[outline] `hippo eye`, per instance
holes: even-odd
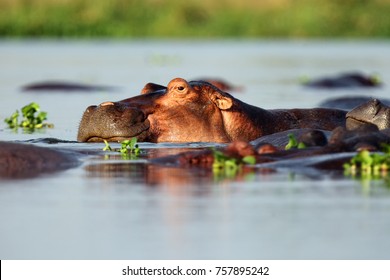
[[[178,86],[177,89],[179,91],[184,91],[185,89],[185,87],[183,86]]]

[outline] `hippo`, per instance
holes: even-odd
[[[224,91],[241,91],[243,88],[240,86],[235,86],[228,82],[222,79],[218,78],[201,78],[195,80],[201,81],[205,81],[215,86],[221,90]]]
[[[386,105],[377,99],[372,99],[356,107],[350,111],[346,115],[346,125],[347,129],[353,129],[362,125],[362,124],[369,123],[374,125],[378,127],[378,129],[382,130],[390,128],[390,107]]]
[[[194,81],[188,82],[181,78],[174,78],[166,87],[154,84],[147,84],[140,95],[117,102],[104,102],[97,106],[90,106],[85,110],[80,123],[77,140],[81,142],[120,141],[135,137],[141,142],[206,142],[225,143],[237,140],[250,141],[265,135],[296,128],[307,128],[331,130],[338,126],[344,126],[346,111],[326,108],[300,109],[280,109],[268,110],[247,104],[207,82],[203,81]]]
[[[114,91],[118,90],[118,88],[110,86],[89,85],[75,82],[59,81],[45,81],[43,82],[39,82],[26,85],[22,87],[22,91],[28,92],[32,91],[36,92],[37,91],[53,91],[82,92],[105,91]]]
[[[376,76],[366,76],[362,74],[358,73],[346,73],[335,77],[328,77],[312,80],[314,81],[308,81],[302,85],[313,88],[337,89],[338,88],[357,88],[362,87],[366,88],[371,87],[377,87],[382,85]]]
[[[349,111],[362,104],[368,102],[373,99],[374,99],[374,97],[366,96],[359,96],[356,95],[352,96],[348,96],[332,98],[327,99],[320,103],[318,106],[322,108],[335,108]],[[381,102],[385,105],[390,106],[390,99],[385,98],[381,98]]]
[[[81,164],[79,159],[81,154],[76,153],[71,151],[48,148],[25,143],[11,142],[0,141],[0,178],[29,178],[38,176],[44,173],[50,173],[67,169],[78,166]]]
[[[298,139],[299,142],[303,140],[307,143],[311,143],[306,148],[298,149],[296,148],[287,150],[281,146],[274,146],[273,143],[266,143],[271,139],[268,135],[260,138],[257,144],[243,141],[234,141],[227,146],[219,149],[224,155],[230,158],[235,158],[237,163],[242,163],[243,158],[247,156],[252,156],[256,158],[256,167],[270,167],[274,168],[283,167],[294,168],[298,167],[303,168],[309,167],[324,170],[342,170],[343,164],[350,160],[357,152],[362,150],[377,151],[381,150],[383,144],[390,144],[390,130],[379,130],[376,126],[369,124],[365,124],[354,130],[347,130],[343,127],[338,127],[329,134],[325,135],[322,131],[318,130],[306,129],[302,134],[302,129],[295,131],[301,133]],[[184,152],[174,155],[152,159],[150,163],[162,165],[188,167],[197,167],[210,168],[214,161],[213,150],[209,149],[208,150]]]

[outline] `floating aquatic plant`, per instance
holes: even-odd
[[[10,117],[5,119],[5,123],[7,123],[9,128],[14,129],[21,127],[27,129],[31,131],[45,127],[52,128],[54,124],[51,124],[44,122],[47,118],[47,112],[40,111],[40,107],[37,103],[33,102],[23,107],[22,107],[21,111],[23,119],[19,123],[19,117],[20,115],[19,110],[16,110]]]
[[[360,181],[363,187],[364,193],[369,194],[371,191],[371,184],[375,181],[381,180],[387,188],[390,188],[390,176],[389,172],[390,164],[390,145],[384,144],[382,147],[382,152],[371,153],[367,150],[363,150],[359,152],[347,163],[343,164],[344,170],[344,175],[350,177],[357,179]]]
[[[129,140],[125,140],[121,142],[121,147],[119,150],[121,154],[132,154],[138,156],[140,152],[140,149],[138,144],[137,143],[137,139],[138,138],[134,137]]]
[[[381,175],[386,174],[390,166],[390,153],[387,152],[383,153],[371,153],[367,150],[362,150],[355,155],[349,162],[344,164],[343,166],[346,174],[354,176],[358,174],[365,175],[372,175],[377,176]]]
[[[112,148],[106,140],[104,140],[105,146],[102,151],[113,151],[121,153],[123,159],[135,159],[139,157],[140,151],[139,145],[137,143],[137,139],[138,138],[134,137],[129,140],[125,140],[121,142],[121,148],[117,149]]]
[[[223,176],[228,178],[232,178],[236,176],[239,172],[243,164],[255,164],[257,159],[253,156],[246,156],[240,159],[239,158],[231,157],[225,154],[221,151],[214,149],[213,150],[213,155],[214,159],[212,167],[213,173],[218,176]]]
[[[294,149],[292,148],[302,149],[306,148],[306,145],[302,142],[298,142],[294,134],[290,133],[288,135],[289,141],[285,147],[285,150]]]

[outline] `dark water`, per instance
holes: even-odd
[[[123,160],[119,157],[93,155],[84,157],[79,167],[30,179],[0,180],[0,259],[204,259],[388,259],[390,255],[390,189],[381,181],[364,182],[330,174],[281,169],[276,172],[249,171],[234,179],[215,177],[210,170],[172,168],[148,165],[144,158],[134,161]],[[367,74],[378,73],[385,83],[390,81],[390,42],[344,41],[328,42],[316,41],[150,41],[98,42],[2,41],[0,45],[0,120],[10,116],[15,110],[32,101],[38,102],[56,128],[33,134],[14,133],[0,123],[0,140],[23,140],[52,137],[67,140],[75,140],[80,117],[87,106],[109,100],[119,100],[137,94],[146,82],[166,84],[174,77],[193,79],[200,77],[221,77],[245,89],[240,92],[233,92],[237,97],[249,103],[266,108],[313,107],[329,97],[354,94],[383,97],[388,95],[388,85],[375,90],[341,90],[334,92],[304,89],[298,81],[301,76],[317,77],[358,70]],[[119,91],[85,92],[22,92],[21,87],[28,83],[47,80],[64,80],[119,87]],[[183,148],[199,148],[200,144],[177,145],[141,143],[141,149],[150,154],[174,153]],[[44,146],[97,152],[104,148],[102,144],[40,144]]]

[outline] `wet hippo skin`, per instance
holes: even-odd
[[[82,92],[104,91],[115,91],[119,89],[111,86],[105,86],[93,85],[83,84],[75,82],[59,81],[45,81],[43,82],[39,82],[26,85],[22,87],[22,91],[57,91],[64,92],[62,91],[73,92]]]
[[[236,141],[223,148],[220,149],[225,155],[235,159],[240,162],[242,158],[249,155],[254,156],[259,168],[264,164],[272,163],[272,168],[285,167],[295,168],[300,167],[311,167],[319,169],[336,170],[341,170],[344,163],[348,161],[354,156],[356,151],[366,150],[373,151],[377,151],[381,149],[382,145],[390,143],[390,130],[380,130],[375,126],[365,124],[354,130],[347,130],[343,127],[339,127],[333,130],[329,136],[329,141],[323,141],[326,136],[323,131],[305,129],[303,133],[301,130],[294,131],[299,137],[299,142],[303,139],[314,144],[306,148],[300,149],[295,148],[287,150],[282,146],[275,146],[273,140],[283,136],[284,132],[278,133],[278,137],[271,137],[265,136],[258,139],[256,144],[240,141]],[[154,159],[151,160],[151,163],[172,166],[194,166],[210,168],[214,162],[213,151],[209,149],[200,151],[191,151]],[[262,149],[265,145],[269,146],[266,150]],[[294,133],[291,129],[288,133]],[[322,134],[323,137],[318,137]]]
[[[365,96],[361,96],[355,95],[357,96],[345,96],[341,97],[331,98],[325,100],[319,104],[319,107],[324,108],[335,108],[349,111],[362,104],[368,102],[373,99],[373,97]],[[390,99],[381,98],[381,102],[386,105],[390,105]]]
[[[326,109],[322,108],[306,109],[267,110],[247,104],[237,99],[207,82],[201,81],[188,82],[180,78],[175,78],[165,87],[154,84],[147,84],[140,95],[117,102],[105,102],[97,106],[91,106],[87,108],[83,115],[80,125],[77,139],[82,142],[119,141],[133,137],[137,137],[138,141],[153,142],[231,142],[237,140],[251,141],[262,136],[286,130],[300,128],[307,128],[331,130],[338,126],[345,126],[345,111],[336,109]]]
[[[367,76],[360,73],[346,73],[333,77],[326,77],[313,80],[306,83],[304,85],[309,87],[316,88],[334,89],[341,88],[347,88],[370,87],[377,87],[381,85],[377,77],[373,76]]]
[[[389,107],[377,99],[372,99],[364,103],[347,113],[346,118],[346,125],[347,129],[351,130],[364,124],[372,124],[378,127],[378,129],[382,130],[390,128],[390,107]]]
[[[12,142],[6,142],[0,141],[0,178],[26,178],[35,177],[44,173],[50,173],[66,169],[80,165],[79,156],[63,150],[57,150],[49,148],[41,147],[29,144],[25,144]]]

